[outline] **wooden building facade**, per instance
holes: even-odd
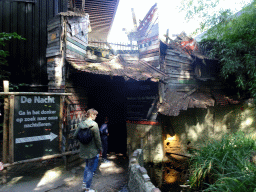
[[[15,32],[25,38],[27,40],[15,40],[11,42],[5,47],[10,53],[10,57],[8,58],[9,70],[11,73],[11,82],[15,84],[23,83],[40,86],[42,91],[47,91],[47,65],[46,58],[47,36],[47,26],[48,20],[56,16],[60,12],[68,11],[67,0],[46,0],[42,1],[34,0],[0,0],[0,32],[4,32],[8,33]]]

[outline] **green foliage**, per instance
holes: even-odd
[[[230,9],[225,10],[220,8],[220,4],[225,2],[224,0],[220,1],[220,0],[184,0],[180,10],[186,11],[187,15],[187,19],[201,19],[200,27],[193,34],[207,30],[203,35],[203,39],[199,44],[202,50],[211,58],[218,59],[221,65],[221,75],[225,78],[227,83],[236,88],[237,92],[239,96],[256,98],[256,51],[255,47],[256,43],[256,0],[250,0],[250,4],[246,5],[245,1],[249,2],[249,0],[241,0],[239,4],[244,7],[236,14],[232,13]]]
[[[7,33],[3,32],[1,33],[0,34],[0,70],[0,82],[2,82],[4,80],[8,80],[9,78],[10,72],[9,72],[3,67],[7,67],[8,65],[7,60],[8,55],[9,57],[9,52],[3,49],[10,40],[15,39],[21,40],[25,40],[25,38],[23,38],[15,32],[13,33]],[[0,83],[0,88],[2,88],[1,84]],[[11,90],[11,87],[10,88]]]
[[[192,190],[215,191],[223,192],[224,191],[248,192],[252,192],[256,190],[256,183],[254,182],[256,178],[256,168],[255,164],[250,161],[252,154],[255,154],[256,148],[255,140],[251,137],[247,136],[242,132],[236,132],[238,133],[223,136],[220,140],[212,140],[205,144],[201,149],[196,151],[195,154],[191,160],[191,168],[190,183]]]
[[[226,15],[221,22],[207,31],[202,42],[200,42],[200,45],[203,50],[206,50],[206,54],[213,58],[217,58],[222,65],[221,74],[225,79],[230,80],[228,79],[234,80],[239,90],[245,94],[243,95],[250,96],[256,98],[256,51],[255,47],[256,43],[256,1],[254,0],[249,6],[240,11],[240,15],[228,16],[229,14]]]

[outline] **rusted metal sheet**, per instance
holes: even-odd
[[[181,110],[186,110],[189,108],[206,108],[210,106],[214,106],[215,100],[211,97],[212,96],[208,93],[195,92],[190,95],[186,94],[187,93],[174,91],[167,89],[164,100],[162,104],[158,104],[158,112],[164,115],[171,116],[178,116]]]

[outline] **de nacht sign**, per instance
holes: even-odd
[[[47,155],[51,155],[59,153],[59,124],[60,102],[60,96],[32,95],[25,95],[23,96],[15,96],[14,101],[14,113],[13,132],[14,154],[14,162],[29,159],[40,157]]]

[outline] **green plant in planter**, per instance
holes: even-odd
[[[221,191],[219,192],[228,191],[233,192],[256,191],[256,167],[254,163],[250,161],[252,154],[256,152],[256,147],[255,140],[251,137],[246,135],[242,132],[238,132],[233,134],[227,134],[220,139],[222,140],[212,140],[207,143],[200,149],[196,151],[190,162],[190,171],[191,169],[190,181],[191,189],[194,191],[198,190],[207,191]]]

